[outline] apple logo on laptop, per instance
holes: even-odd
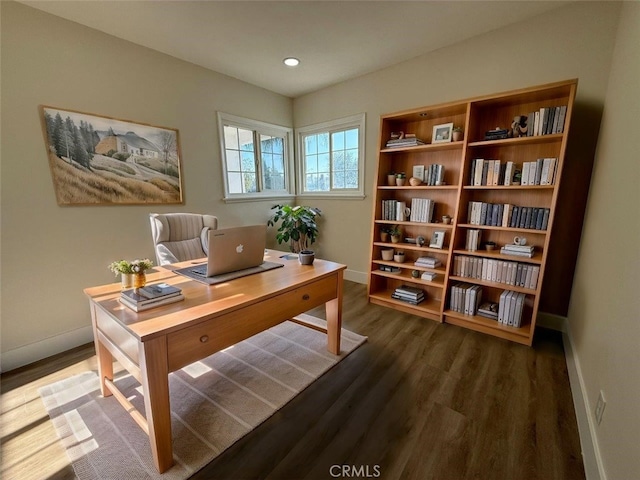
[[[239,244],[236,248],[236,252],[238,253],[242,253],[243,252],[243,248],[244,248],[243,244]]]

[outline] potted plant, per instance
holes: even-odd
[[[404,251],[399,250],[395,252],[394,257],[394,261],[398,263],[404,263],[405,259],[405,256]]]
[[[321,215],[320,209],[314,207],[302,206],[276,205],[271,209],[276,211],[268,221],[268,226],[275,226],[280,220],[281,222],[277,231],[276,238],[279,244],[288,242],[291,251],[295,253],[308,249],[309,246],[315,242],[319,232],[316,220],[316,217]]]
[[[461,127],[454,127],[452,131],[452,140],[455,141],[461,141],[463,138],[463,131]]]
[[[396,184],[396,173],[392,171],[387,174],[387,185],[390,186],[395,186]]]
[[[401,172],[396,174],[396,185],[398,186],[402,186],[405,184],[406,178],[406,174],[403,172]]]
[[[380,238],[382,242],[387,242],[389,241],[390,231],[389,227],[388,227],[385,226],[380,229]]]
[[[137,259],[132,261],[122,260],[113,262],[109,265],[109,269],[116,275],[121,275],[122,289],[131,288],[137,289],[146,286],[146,271],[153,267],[153,262],[148,259],[139,260]]]
[[[401,239],[402,233],[401,229],[397,226],[393,226],[389,231],[390,236],[391,234],[391,239],[392,243],[399,243]]]

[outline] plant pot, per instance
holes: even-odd
[[[403,186],[405,184],[406,178],[396,178],[396,185],[399,186]]]
[[[388,242],[389,240],[389,236],[390,236],[388,232],[380,232],[380,237],[382,242]]]
[[[394,254],[393,259],[396,263],[404,263],[405,259],[405,255],[403,254]]]
[[[491,251],[495,249],[496,245],[494,242],[488,242],[485,244],[485,248],[487,251]]]
[[[392,243],[399,243],[401,238],[401,236],[399,235],[391,235],[391,239]]]
[[[463,132],[461,131],[453,131],[452,134],[452,140],[455,142],[464,140],[463,139]]]
[[[300,264],[305,265],[312,265],[314,261],[315,257],[314,251],[310,250],[302,250],[299,254],[298,256]]]
[[[395,174],[391,174],[387,175],[387,185],[390,186],[395,186],[396,184],[396,178]]]
[[[389,261],[393,260],[394,254],[394,250],[391,248],[381,249],[381,254],[382,260]]]
[[[442,218],[443,225],[444,224],[450,224],[451,222],[451,217],[447,215],[444,215]]]
[[[121,286],[122,290],[133,288],[133,274],[128,274],[122,273],[121,276]]]

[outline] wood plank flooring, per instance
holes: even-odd
[[[441,324],[367,303],[365,286],[345,281],[343,327],[369,337],[367,342],[250,434],[231,447],[192,479],[307,479],[362,478],[440,480],[473,479],[520,480],[585,479],[580,445],[560,333],[539,329],[532,349],[454,326]],[[37,394],[38,387],[88,369],[96,370],[93,345],[88,345],[2,375],[2,479],[74,478],[73,471]],[[322,308],[312,313],[323,317]]]

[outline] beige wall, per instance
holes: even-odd
[[[569,314],[570,337],[586,405],[588,424],[602,459],[601,472],[610,480],[638,478],[640,468],[640,296],[637,291],[640,280],[638,247],[640,243],[640,165],[638,157],[640,150],[640,137],[634,132],[640,113],[640,3],[624,2],[611,70],[590,193]],[[600,390],[604,392],[606,406],[601,424],[597,426],[593,414]]]
[[[216,110],[287,126],[292,126],[292,100],[276,94],[16,3],[2,1],[1,49],[2,85],[1,151],[2,159],[2,256],[2,336],[1,349],[4,370],[50,355],[91,340],[89,311],[82,287],[115,281],[106,264],[119,258],[154,257],[147,213],[176,211],[207,212],[219,216],[221,226],[266,222],[273,201],[238,204],[223,204]],[[171,206],[61,207],[57,206],[46,156],[38,109],[39,104],[49,105],[178,129],[180,133],[184,180],[185,204]]]

